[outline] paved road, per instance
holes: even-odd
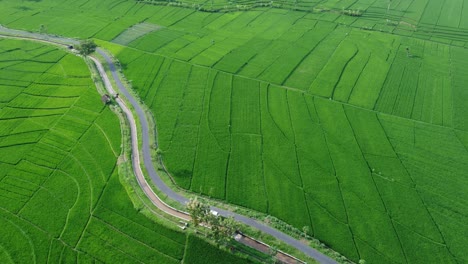
[[[104,57],[109,67],[120,94],[127,98],[137,114],[141,126],[142,140],[142,152],[145,168],[154,184],[164,193],[170,198],[184,205],[188,202],[187,198],[175,192],[163,182],[153,165],[151,154],[149,130],[149,126],[144,112],[137,100],[129,92],[123,84],[118,74],[115,66],[109,55],[101,49],[97,48],[97,52]],[[211,207],[212,210],[218,211],[220,215],[227,217],[232,216],[238,221],[260,230],[272,236],[301,251],[305,254],[324,264],[338,264],[334,260],[318,251],[304,244],[298,240],[280,231],[270,227],[254,219],[215,207]],[[171,207],[166,204],[152,191],[143,175],[139,161],[138,148],[132,147],[132,163],[139,183],[144,192],[148,195],[151,200],[157,203],[156,206],[161,207],[170,214],[187,220],[187,214]],[[0,34],[10,35],[14,35],[20,38],[26,38],[63,45],[76,44],[76,40],[57,37],[51,37],[23,31],[15,30],[11,30],[0,26]],[[118,99],[117,101],[129,119],[131,128],[132,138],[132,145],[137,143],[136,123],[132,114],[128,108],[122,100]],[[96,65],[104,81],[109,92],[113,93],[109,80],[101,64],[96,58],[92,58]]]
[[[162,181],[154,167],[151,157],[149,134],[149,128],[147,120],[143,110],[138,102],[129,92],[122,83],[111,58],[102,50],[98,48],[97,52],[104,57],[110,68],[113,77],[119,89],[120,93],[125,96],[133,107],[139,119],[141,125],[142,141],[142,153],[144,160],[144,164],[147,171],[155,185],[171,199],[175,200],[182,204],[188,202],[187,198],[175,192],[171,189]],[[218,211],[220,215],[227,217],[232,216],[238,221],[258,229],[296,248],[311,257],[322,263],[329,264],[333,264],[337,263],[336,261],[316,250],[304,244],[298,240],[286,234],[268,226],[254,219],[246,217],[242,215],[228,211],[215,207],[211,207],[213,210]]]

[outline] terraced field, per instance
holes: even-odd
[[[468,4],[464,0],[448,2],[433,0],[394,1],[295,1],[295,12],[284,2],[280,8],[257,8],[241,12],[199,12],[195,9],[148,5],[131,1],[68,1],[58,4],[51,0],[28,3],[29,10],[15,13],[18,3],[3,0],[0,22],[11,27],[38,30],[38,24],[46,24],[48,32],[79,37],[95,37],[116,55],[138,94],[153,111],[157,122],[158,138],[163,157],[177,184],[186,189],[275,216],[299,228],[309,225],[311,234],[354,261],[364,259],[369,263],[463,263],[468,261],[465,246],[468,242],[468,198],[466,173],[468,169],[468,124],[466,83],[468,24],[464,22]],[[115,45],[121,32],[143,21],[145,25],[162,26],[157,30],[124,42],[127,46]],[[74,20],[84,16],[91,25],[75,29]],[[194,2],[209,7],[221,8],[222,1]],[[360,10],[361,16],[342,15],[347,10]],[[86,11],[72,16],[76,10]],[[63,17],[63,23],[53,22]],[[237,4],[252,5],[258,2]]]
[[[119,180],[116,168],[121,139],[119,123],[115,115],[103,105],[91,79],[89,71],[82,59],[50,46],[25,41],[0,39],[0,237],[0,263],[65,263],[114,262],[118,259],[120,263],[181,263],[199,263],[192,250],[205,250],[216,256],[229,259],[234,263],[246,263],[242,259],[229,255],[206,243],[197,241],[186,234],[150,220],[135,209]]]

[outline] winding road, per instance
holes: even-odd
[[[127,89],[123,84],[117,71],[116,67],[108,53],[99,48],[95,51],[102,56],[109,67],[112,77],[116,84],[120,95],[126,98],[133,108],[138,118],[141,127],[142,139],[142,153],[145,169],[153,182],[167,197],[184,205],[188,202],[187,198],[177,193],[167,186],[162,180],[154,167],[151,155],[149,125],[147,118],[143,109],[136,99]],[[122,98],[115,99],[130,122],[132,149],[132,163],[134,171],[140,186],[151,201],[159,208],[169,214],[187,221],[190,220],[190,216],[186,213],[172,207],[163,202],[154,192],[149,185],[144,176],[140,164],[140,159],[137,132],[137,121],[130,110]],[[217,211],[221,215],[227,217],[232,217],[238,221],[255,228],[276,238],[297,249],[321,263],[328,264],[336,264],[336,261],[296,239],[278,230],[268,226],[254,219],[216,207],[211,207],[211,209]],[[78,41],[70,39],[54,36],[49,36],[17,30],[10,29],[0,26],[0,34],[5,37],[27,39],[62,45],[76,45]],[[106,73],[102,64],[97,58],[91,56],[100,74],[108,92],[111,94],[117,93],[113,89],[109,78]]]

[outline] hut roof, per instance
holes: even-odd
[[[101,101],[105,104],[106,104],[110,103],[111,99],[111,97],[107,94],[106,94],[101,97]]]

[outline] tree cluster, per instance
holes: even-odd
[[[225,244],[231,240],[234,234],[239,228],[238,223],[231,217],[226,218],[215,214],[211,211],[209,206],[197,200],[197,198],[193,198],[187,203],[186,207],[192,219],[194,226],[198,226],[202,223],[206,225],[210,229],[208,235],[210,237],[214,239],[217,243],[221,244]]]
[[[81,55],[86,56],[92,53],[96,50],[97,46],[93,40],[89,40],[89,39],[81,42],[77,49]]]

